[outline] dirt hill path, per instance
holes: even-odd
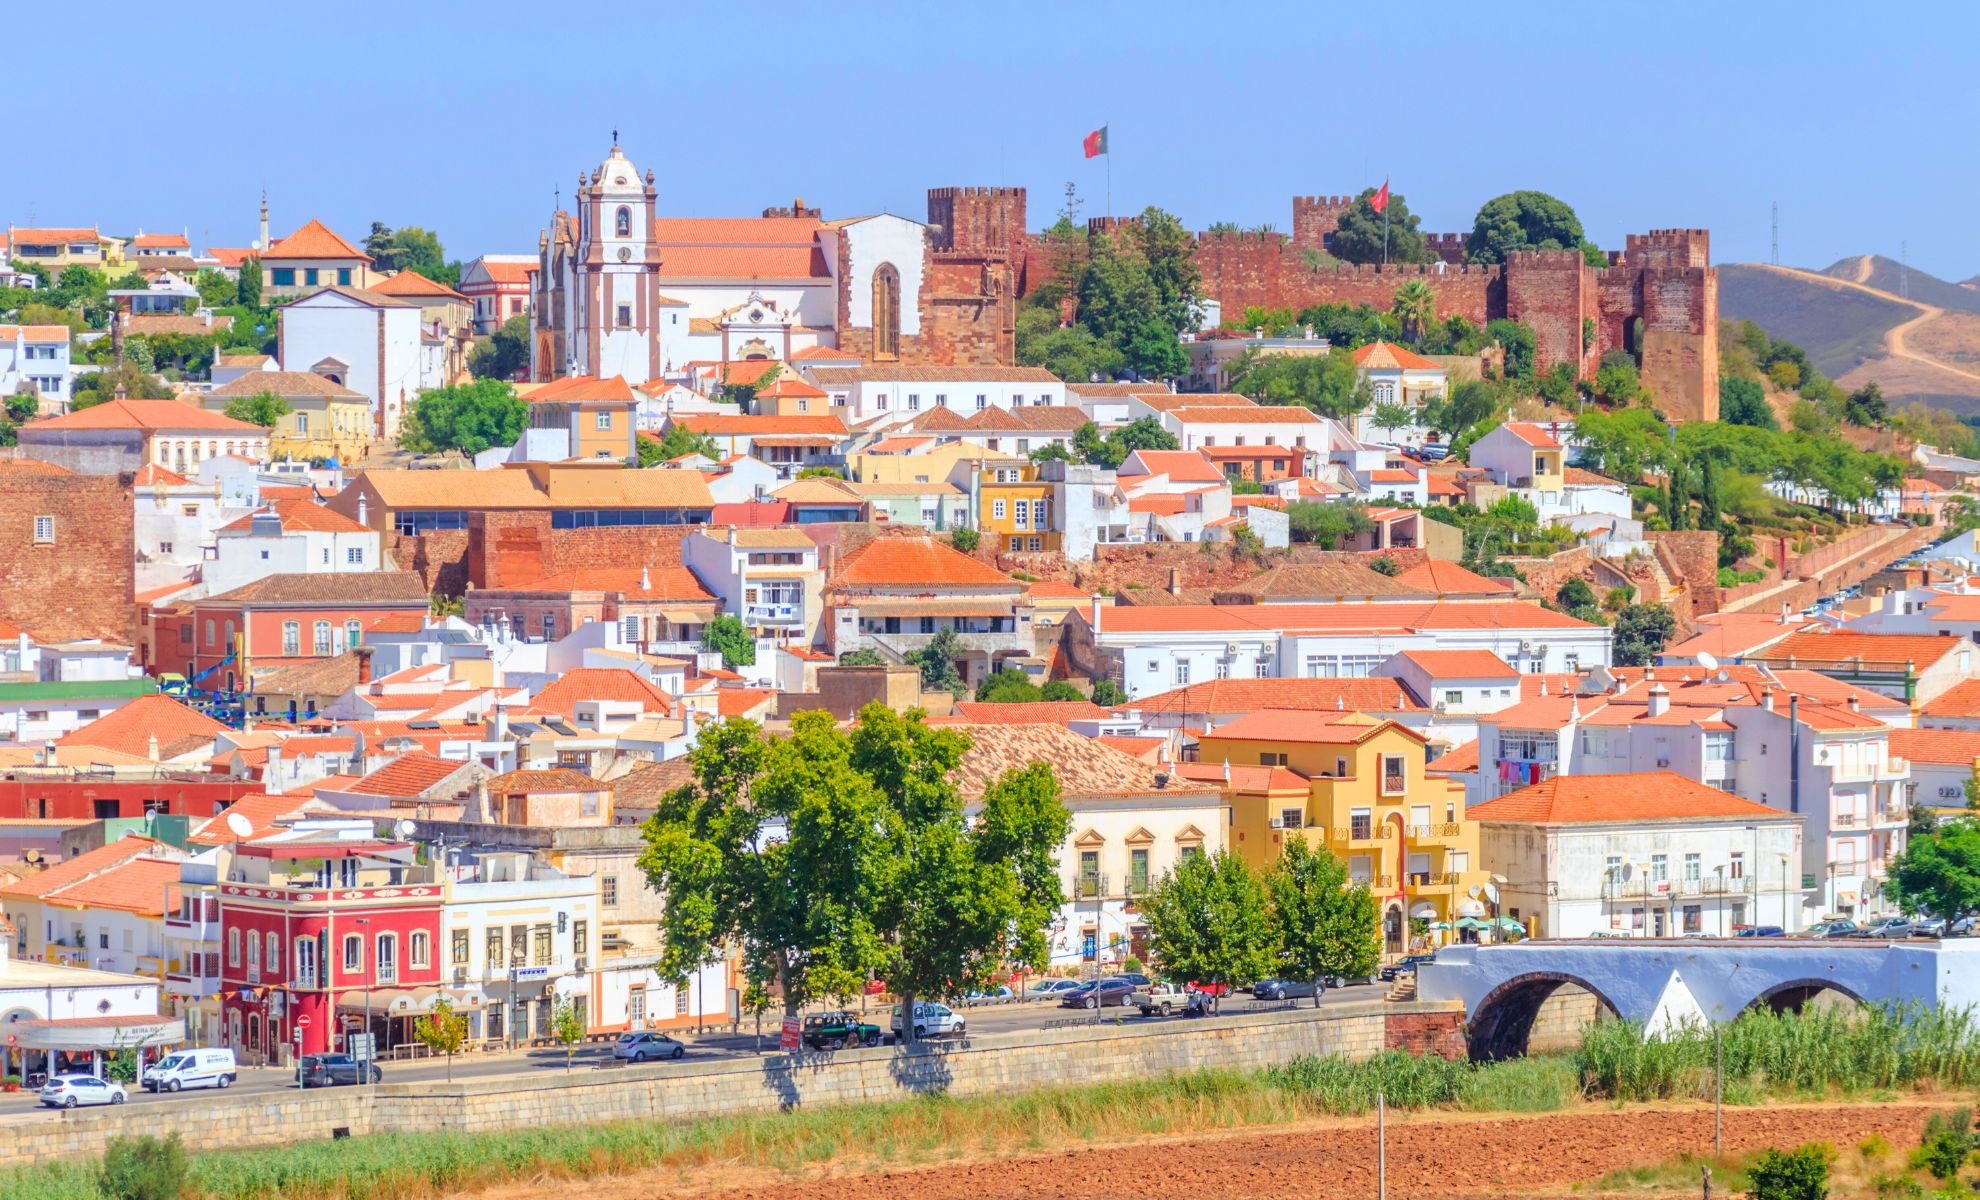
[[[1803,281],[1842,290],[1860,291],[1883,300],[1918,309],[1919,315],[1887,330],[1884,339],[1887,355],[1980,384],[1980,374],[1964,370],[1908,348],[1905,339],[1906,333],[1943,316],[1945,310],[1870,286],[1863,281],[1868,279],[1872,269],[1871,256],[1863,256],[1857,263],[1857,280],[1842,279],[1825,274],[1769,264],[1748,264],[1763,270],[1771,271]]]

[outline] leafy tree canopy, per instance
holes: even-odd
[[[1378,190],[1371,187],[1364,190],[1342,214],[1330,241],[1329,252],[1336,259],[1350,263],[1424,263],[1434,258],[1420,229],[1420,218],[1410,213],[1405,199],[1400,193],[1390,192],[1384,212],[1376,212],[1372,202]]]
[[[688,454],[698,454],[713,460],[719,460],[720,453],[712,438],[705,434],[695,432],[677,424],[670,424],[657,439],[641,436],[637,442],[636,448],[641,466],[652,466],[658,463],[667,462]]]
[[[1277,355],[1248,350],[1230,364],[1229,389],[1264,404],[1299,405],[1339,420],[1369,407],[1370,395],[1358,378],[1349,350],[1337,348],[1324,355]]]
[[[1942,821],[1936,830],[1921,836],[1913,836],[1892,871],[1891,882],[1895,901],[1906,911],[1920,910],[1935,916],[1952,917],[1980,911],[1980,825],[1970,815]]]
[[[1328,549],[1339,549],[1343,540],[1367,533],[1374,527],[1364,505],[1357,502],[1324,503],[1307,501],[1295,501],[1287,506],[1289,533],[1291,540],[1318,545]]]
[[[1315,850],[1304,837],[1287,836],[1281,856],[1264,878],[1271,904],[1272,940],[1278,952],[1278,973],[1302,981],[1334,977],[1354,978],[1373,975],[1380,958],[1377,906],[1366,882],[1350,885],[1344,864],[1323,846]]]
[[[226,406],[225,415],[232,419],[248,422],[271,430],[282,416],[288,415],[293,407],[284,399],[267,391],[255,395],[236,398]]]
[[[452,449],[471,456],[496,445],[512,445],[521,435],[527,416],[527,404],[515,395],[507,383],[492,379],[479,379],[471,383],[430,390],[421,394],[412,409],[415,420],[401,438],[401,444],[410,451],[430,453]]]
[[[756,646],[755,637],[739,618],[731,614],[720,614],[704,625],[701,642],[703,649],[721,652],[725,667],[732,670],[736,667],[753,665],[756,660]]]
[[[469,353],[468,370],[478,379],[511,380],[528,368],[530,357],[530,333],[529,314],[523,313],[511,317],[486,339],[477,343]]]
[[[1631,604],[1621,609],[1616,615],[1613,628],[1612,659],[1615,666],[1649,666],[1668,643],[1675,630],[1675,617],[1663,604]]]
[[[1585,240],[1583,228],[1572,208],[1561,200],[1542,192],[1522,189],[1488,200],[1478,212],[1467,245],[1466,258],[1473,263],[1494,264],[1505,262],[1509,251],[1534,249],[1545,250],[1579,249]]]
[[[1214,856],[1188,855],[1156,884],[1142,906],[1151,945],[1164,976],[1174,980],[1224,983],[1239,988],[1269,975],[1276,965],[1277,952],[1266,890],[1257,873],[1241,857],[1222,850]]]

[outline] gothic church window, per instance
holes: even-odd
[[[873,275],[873,314],[874,344],[876,356],[882,358],[897,358],[899,354],[900,326],[900,282],[898,272],[892,264],[882,264]]]

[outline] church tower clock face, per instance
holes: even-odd
[[[622,246],[617,250],[617,256],[620,262],[625,262],[630,260],[632,252],[630,247]]]

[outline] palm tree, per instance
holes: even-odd
[[[1392,312],[1401,324],[1404,336],[1411,341],[1420,341],[1424,332],[1436,318],[1436,296],[1422,279],[1412,279],[1400,287],[1395,294]]]

